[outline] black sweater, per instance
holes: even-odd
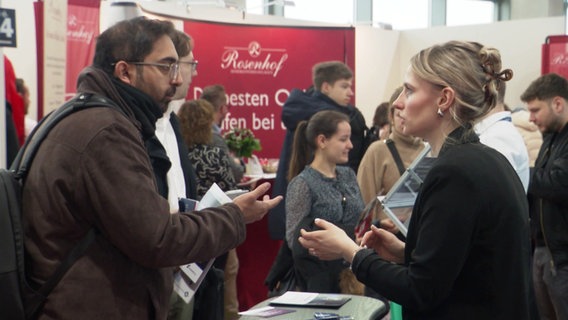
[[[528,207],[523,187],[517,175],[504,157],[496,151],[480,144],[475,135],[461,128],[451,134],[426,178],[414,206],[405,249],[405,265],[392,264],[382,259],[370,250],[362,250],[354,257],[353,268],[358,279],[386,297],[402,305],[404,319],[529,319],[529,293],[531,289]]]

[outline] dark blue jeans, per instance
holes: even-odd
[[[549,251],[546,247],[536,247],[533,259],[533,281],[536,298],[541,320],[568,320],[568,264],[561,267],[552,268],[551,259],[551,255]]]

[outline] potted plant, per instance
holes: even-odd
[[[251,175],[262,175],[262,168],[257,157],[252,152],[261,150],[260,141],[255,138],[254,134],[250,129],[244,128],[233,128],[224,134],[224,138],[230,151],[237,157],[241,158],[246,165],[246,174]]]

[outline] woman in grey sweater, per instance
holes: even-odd
[[[313,292],[339,292],[339,274],[346,266],[341,259],[330,261],[322,261],[310,255],[298,242],[299,229],[313,229],[314,218],[323,218],[343,228],[347,234],[353,237],[354,229],[364,205],[355,174],[351,168],[339,164],[347,164],[349,151],[353,148],[350,139],[351,130],[348,116],[335,111],[322,111],[315,114],[308,122],[304,121],[299,124],[294,139],[289,175],[290,180],[286,196],[286,242],[292,250],[298,289]]]

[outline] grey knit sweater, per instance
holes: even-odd
[[[354,171],[350,167],[337,166],[336,171],[336,178],[329,178],[307,165],[304,170],[290,182],[286,195],[286,239],[290,247],[292,247],[293,241],[297,241],[298,225],[301,220],[309,215],[314,218],[322,218],[335,224],[341,224],[348,227],[349,230],[353,230],[364,207],[364,204]]]

